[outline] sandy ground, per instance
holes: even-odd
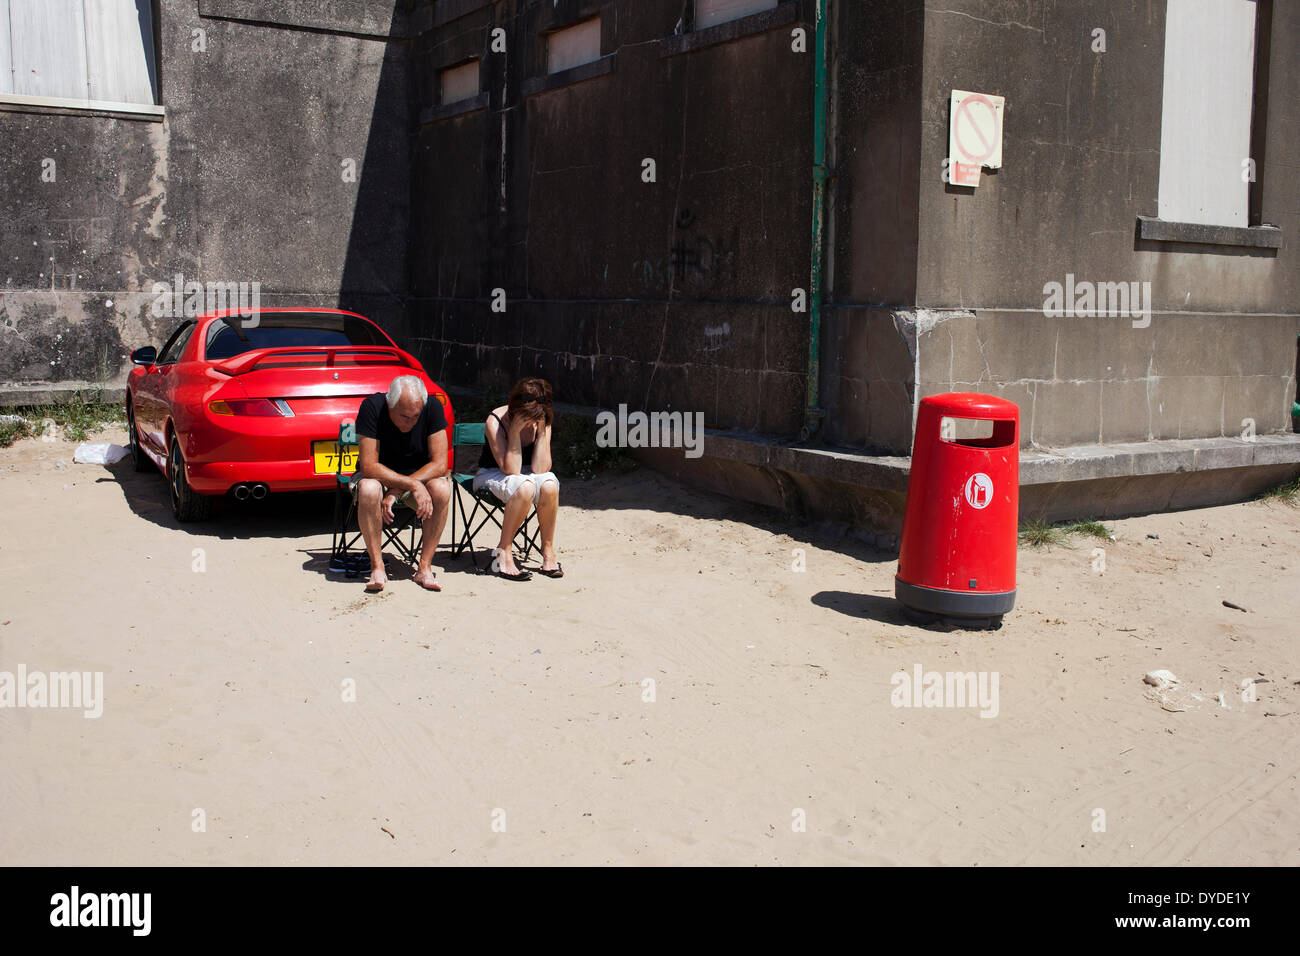
[[[224,510],[208,525],[175,525],[161,475],[71,463],[73,444],[27,440],[0,452],[0,671],[103,671],[105,704],[99,720],[70,709],[0,708],[0,861],[11,864],[1143,864],[1300,864],[1300,510],[1255,503],[1117,521],[1115,541],[1020,553],[1019,602],[999,632],[929,630],[904,623],[891,596],[895,561],[831,529],[802,526],[685,489],[647,470],[564,486],[559,543],[567,577],[519,584],[467,573],[468,561],[439,557],[442,595],[396,579],[381,597],[364,596],[360,581],[327,574],[329,499],[297,495]],[[977,708],[895,708],[891,676],[921,670],[999,673],[997,717],[983,718]],[[1181,682],[1163,697],[1141,679],[1151,668],[1169,668]],[[1258,679],[1255,701],[1243,701],[1242,681]]]

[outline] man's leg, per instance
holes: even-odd
[[[558,512],[559,484],[552,474],[542,479],[538,493],[537,508],[541,538],[542,570],[549,571],[557,569],[559,565],[555,558],[554,545],[554,538]]]
[[[446,522],[451,496],[451,483],[447,477],[437,477],[426,482],[426,487],[431,497],[433,510],[431,516],[422,523],[422,546],[417,571],[413,579],[428,590],[441,591],[431,567],[431,563]]]
[[[367,590],[381,590],[387,581],[382,558],[381,507],[384,491],[382,482],[371,478],[362,478],[359,483],[357,495],[357,510],[358,522],[370,561],[371,571],[367,584]]]
[[[534,483],[531,478],[525,478],[507,501],[502,518],[502,532],[497,551],[497,568],[507,574],[518,574],[519,570],[514,562],[512,549],[513,539],[533,506],[536,492]]]

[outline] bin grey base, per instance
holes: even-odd
[[[897,599],[907,607],[933,614],[956,618],[989,618],[1003,615],[1013,609],[1016,593],[1015,589],[1008,592],[966,592],[928,588],[910,584],[895,577],[895,594]]]

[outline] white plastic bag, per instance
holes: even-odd
[[[125,447],[115,444],[92,444],[83,442],[79,444],[74,453],[73,459],[75,463],[107,465],[116,463],[126,456],[128,451]]]

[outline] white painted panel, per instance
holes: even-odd
[[[90,98],[94,100],[152,104],[157,102],[153,71],[155,62],[154,53],[151,0],[84,0],[87,37],[87,56]]]
[[[702,29],[765,10],[775,8],[778,4],[778,0],[697,0],[694,29]]]
[[[1256,5],[1254,0],[1167,0],[1158,217],[1172,221],[1231,226],[1247,226],[1248,184],[1242,180],[1243,162],[1249,157],[1255,40]]]
[[[480,63],[476,60],[461,65],[442,70],[440,76],[440,103],[445,105],[474,97],[480,92]]]
[[[0,93],[13,93],[13,88],[9,9],[9,0],[0,0]]]
[[[15,93],[88,99],[83,0],[10,0],[11,51]]]
[[[600,55],[600,18],[597,17],[574,26],[549,35],[547,42],[548,66],[548,73],[553,73],[599,59]]]

